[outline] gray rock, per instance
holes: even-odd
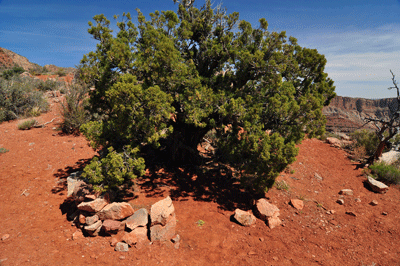
[[[137,210],[135,213],[126,220],[126,228],[128,228],[131,230],[133,230],[138,227],[143,227],[147,226],[148,222],[148,215],[149,217],[148,211],[144,208]]]
[[[256,221],[256,217],[252,214],[249,212],[238,209],[236,209],[235,212],[234,217],[236,221],[240,224],[244,226],[249,226],[253,225]]]
[[[384,162],[387,164],[392,164],[397,161],[400,157],[400,152],[391,150],[393,151],[391,151],[387,152],[382,154],[382,155],[379,159],[379,161]]]
[[[353,195],[353,191],[350,189],[342,189],[339,193],[339,194],[344,195],[349,195],[349,196]]]
[[[344,205],[344,200],[342,199],[338,199],[336,202],[341,205]]]
[[[369,176],[367,178],[368,183],[373,191],[382,194],[387,192],[389,188],[388,186],[381,182],[380,182]]]
[[[97,236],[100,231],[102,226],[102,222],[101,221],[97,221],[97,222],[91,225],[88,225],[84,227],[85,231],[90,235],[93,236]]]
[[[101,220],[105,220],[109,219],[114,220],[121,220],[132,215],[134,211],[132,207],[129,203],[125,202],[121,202],[119,203],[115,202],[105,206],[98,214],[98,215]]]
[[[98,221],[99,221],[99,219],[98,215],[92,215],[94,216],[89,216],[85,218],[85,223],[88,225],[92,225]]]
[[[122,252],[127,252],[129,251],[129,247],[128,244],[122,242],[118,242],[115,247],[115,251]]]
[[[91,213],[96,213],[100,211],[108,204],[105,200],[101,198],[97,198],[97,199],[87,202],[83,202],[81,203],[77,206],[79,210],[85,211]]]
[[[151,221],[151,225],[158,225],[165,226],[170,217],[170,216],[174,214],[174,206],[170,197],[168,195],[168,197],[162,200],[157,202],[151,206],[150,217]]]

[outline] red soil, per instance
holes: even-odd
[[[221,180],[187,177],[183,173],[173,178],[157,178],[164,175],[162,171],[152,178],[138,180],[134,196],[128,199],[134,207],[146,207],[168,195],[173,199],[178,220],[177,233],[182,237],[180,248],[176,250],[171,243],[154,243],[138,249],[132,247],[128,253],[115,252],[109,243],[110,237],[87,237],[72,241],[71,236],[77,229],[66,218],[64,211],[66,196],[65,180],[69,173],[77,169],[95,154],[83,137],[65,136],[53,128],[60,119],[53,102],[52,111],[39,117],[40,122],[46,122],[58,117],[55,121],[44,128],[37,128],[26,131],[17,130],[18,121],[7,122],[0,125],[0,146],[10,150],[0,155],[0,238],[8,233],[9,238],[0,241],[0,265],[217,265],[400,265],[400,237],[399,208],[400,190],[392,186],[385,195],[373,193],[362,183],[365,179],[354,163],[347,159],[346,153],[316,139],[306,140],[300,146],[300,153],[296,161],[291,167],[296,173],[282,173],[278,180],[285,180],[290,187],[288,191],[272,188],[265,196],[280,208],[283,225],[270,230],[260,219],[252,227],[242,227],[230,219],[236,206],[246,208],[246,193],[220,188]],[[339,191],[345,188],[353,189],[355,196],[345,196],[343,206],[336,203]],[[301,211],[297,211],[287,203],[293,198],[305,199],[305,208]],[[379,203],[376,207],[368,204],[374,199]],[[315,178],[315,173],[323,177],[322,182]],[[183,181],[179,187],[175,184],[178,179]],[[327,210],[335,210],[335,214],[327,214]],[[201,226],[196,224],[200,220],[206,222]],[[355,217],[345,212],[355,212]],[[355,202],[356,197],[362,202]]]

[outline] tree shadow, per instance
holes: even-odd
[[[73,173],[77,172],[81,172],[85,166],[89,163],[90,159],[81,159],[73,166],[67,166],[66,168],[62,169],[58,169],[57,171],[54,175],[54,177],[58,178],[57,186],[52,189],[52,193],[57,194],[64,195],[64,194],[67,189],[67,178]]]
[[[201,168],[193,166],[189,166],[184,168],[180,167],[158,168],[154,168],[150,170],[150,174],[143,178],[140,178],[137,182],[141,189],[146,195],[146,197],[152,197],[163,196],[166,187],[169,191],[170,196],[173,200],[180,201],[186,201],[190,197],[197,201],[212,202],[216,202],[222,210],[234,211],[237,208],[248,210],[252,208],[256,195],[246,191],[241,186],[239,180],[233,177],[226,169],[222,169],[217,167]]]

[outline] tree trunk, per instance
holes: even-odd
[[[198,164],[201,162],[201,158],[197,149],[198,145],[209,130],[209,128],[200,128],[193,125],[180,123],[176,123],[174,126],[174,130],[171,136],[169,147],[170,158],[175,165],[194,164]]]

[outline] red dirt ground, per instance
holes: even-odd
[[[110,245],[110,237],[89,237],[72,240],[72,235],[77,229],[68,220],[62,210],[66,199],[65,178],[85,161],[95,154],[83,137],[65,136],[54,129],[61,120],[56,111],[57,106],[53,101],[52,111],[37,118],[43,123],[58,117],[56,121],[44,127],[23,131],[17,129],[18,120],[0,124],[0,146],[10,151],[0,155],[0,238],[8,234],[9,238],[0,241],[0,265],[206,265],[400,265],[400,190],[392,186],[386,194],[372,193],[364,183],[365,177],[347,157],[346,153],[316,139],[306,140],[300,146],[300,154],[292,167],[294,174],[282,173],[277,181],[285,180],[290,187],[287,191],[273,188],[265,196],[280,208],[283,225],[270,230],[260,219],[252,227],[243,227],[232,221],[230,216],[246,195],[239,192],[220,189],[217,182],[209,181],[200,186],[204,180],[186,180],[186,186],[176,187],[172,179],[139,179],[134,197],[128,199],[134,207],[146,207],[168,195],[173,199],[177,217],[177,233],[182,237],[180,248],[176,250],[171,243],[154,243],[138,249],[132,248],[126,253],[115,252]],[[288,204],[291,198],[303,198],[306,206],[302,211],[298,211]],[[343,206],[336,203],[340,190],[346,188],[352,189],[355,196],[345,196]],[[379,201],[377,206],[369,205],[373,199]],[[322,177],[322,182],[315,178],[315,172]],[[335,210],[335,214],[327,214],[327,210]],[[201,226],[196,224],[200,220],[206,222]],[[345,212],[353,212],[356,216],[349,215]],[[176,179],[185,179],[183,175]],[[362,202],[355,202],[356,197]]]

